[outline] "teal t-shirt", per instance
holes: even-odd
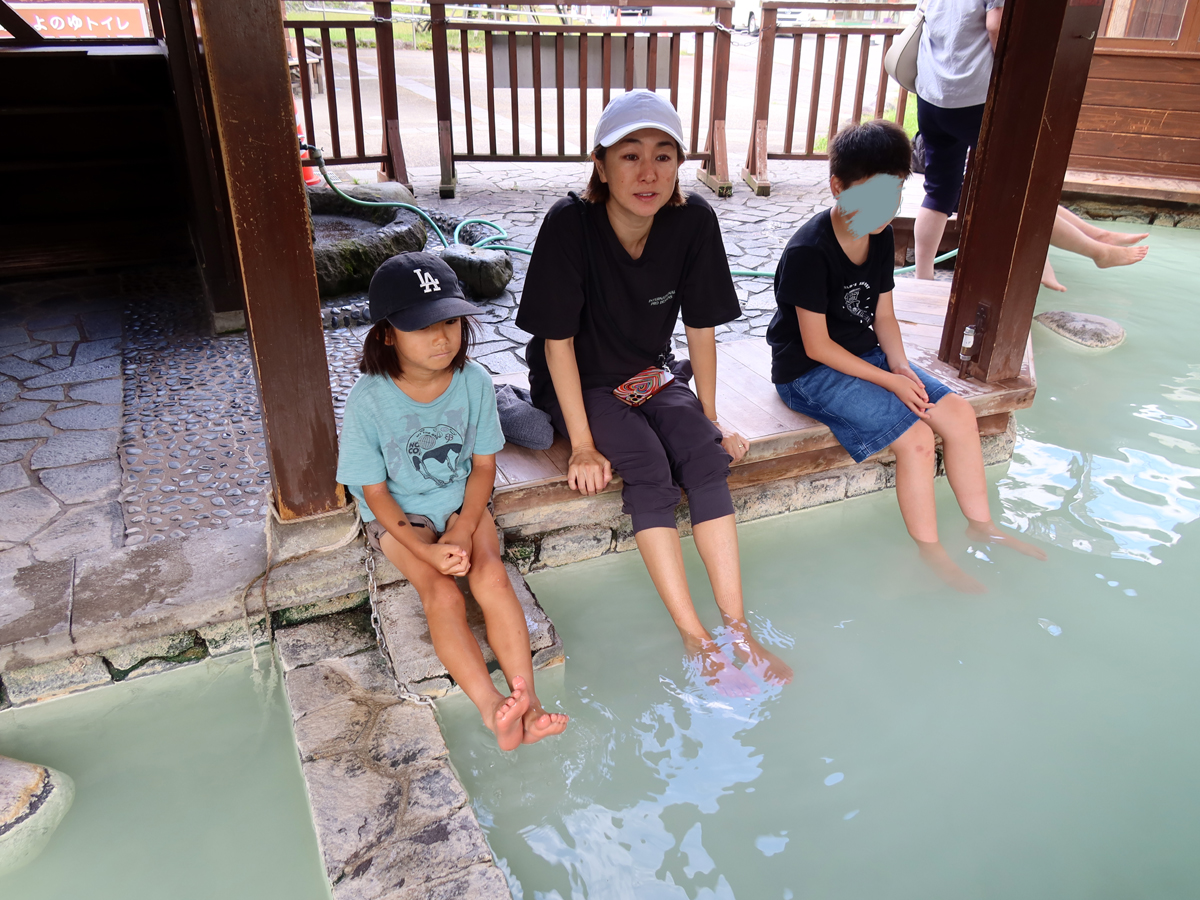
[[[388,376],[364,375],[355,384],[346,400],[337,477],[359,500],[363,521],[372,521],[375,517],[363,500],[362,486],[386,482],[389,490],[404,511],[429,517],[439,532],[445,529],[447,518],[462,505],[473,454],[490,455],[499,452],[504,445],[492,380],[484,368],[469,359],[462,371],[454,373],[449,387],[434,402],[420,403],[407,396]]]

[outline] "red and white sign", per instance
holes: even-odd
[[[152,38],[144,3],[131,2],[62,3],[51,2],[10,2],[9,6],[26,20],[44,38]],[[7,31],[0,28],[0,36],[10,37]]]

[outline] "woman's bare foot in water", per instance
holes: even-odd
[[[1061,292],[1066,292],[1067,288],[1057,280],[1053,269],[1047,258],[1044,266],[1041,281],[1042,285],[1050,289]]]
[[[1145,258],[1149,248],[1145,246],[1115,246],[1106,243],[1104,248],[1092,258],[1098,268],[1104,268],[1134,264]]]
[[[531,704],[524,717],[524,732],[523,743],[529,744],[534,743],[548,737],[563,733],[569,722],[569,716],[557,713],[553,714],[547,713],[536,699]]]
[[[1103,229],[1096,229],[1099,233],[1091,235],[1095,240],[1117,246],[1131,246],[1140,242],[1148,237],[1149,233],[1134,234],[1110,231]]]
[[[727,630],[734,653],[744,664],[745,668],[751,671],[764,681],[771,684],[780,685],[791,683],[794,675],[793,669],[756,641],[746,620],[726,619]]]
[[[698,642],[685,638],[685,650],[689,661],[695,668],[696,674],[708,685],[724,696],[733,697],[747,697],[759,693],[759,688],[752,678],[740,670],[712,639]]]
[[[525,688],[525,683],[523,677],[517,676],[513,682],[512,695],[506,698],[497,695],[495,706],[490,714],[481,712],[485,726],[495,733],[500,750],[509,751],[514,749],[522,743],[524,735],[524,717],[529,709],[529,697]]]
[[[1047,553],[1036,545],[1021,540],[1005,532],[992,521],[978,522],[970,520],[965,534],[972,539],[1010,548],[1024,555],[1043,561],[1047,559]]]
[[[943,581],[956,590],[965,593],[980,594],[989,592],[985,586],[962,570],[952,559],[939,541],[926,542],[913,539],[918,547],[920,557]]]

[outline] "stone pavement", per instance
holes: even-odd
[[[6,309],[0,316],[0,494],[5,512],[0,518],[0,573],[37,561],[50,561],[70,557],[81,548],[119,547],[123,530],[117,498],[121,477],[117,448],[122,413],[120,285],[109,279],[74,279],[73,283],[53,282],[0,290],[0,302]]]

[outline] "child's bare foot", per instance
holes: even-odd
[[[1101,232],[1093,237],[1100,242],[1118,246],[1130,246],[1138,243],[1148,237],[1149,233],[1134,234],[1110,231],[1102,229],[1097,229]]]
[[[794,674],[793,669],[757,642],[745,621],[741,619],[728,627],[734,653],[744,664],[746,668],[768,683],[778,685],[788,684],[792,681]]]
[[[524,716],[524,732],[523,743],[530,744],[547,737],[563,733],[569,722],[569,717],[565,714],[551,714],[546,712],[539,703],[531,706]]]
[[[981,583],[963,571],[950,557],[948,553],[939,541],[931,542],[918,541],[914,539],[918,547],[921,559],[947,584],[959,592],[978,594],[987,593],[988,589]]]
[[[1149,247],[1143,246],[1119,246],[1105,245],[1104,249],[1094,257],[1095,264],[1100,268],[1128,265],[1141,261],[1147,255]]]
[[[984,541],[993,544],[1010,548],[1024,555],[1043,561],[1048,558],[1046,552],[1036,545],[1021,540],[1003,531],[993,521],[983,522],[969,521],[966,534],[973,539]]]
[[[685,643],[689,658],[700,678],[708,685],[724,696],[733,697],[747,697],[759,693],[759,688],[752,678],[741,671],[727,655],[711,640],[707,640],[693,646],[690,641]]]
[[[1043,273],[1041,279],[1041,284],[1050,289],[1061,292],[1066,292],[1067,288],[1057,280],[1053,269],[1048,260],[1044,263]]]
[[[519,675],[513,679],[513,687],[511,696],[499,699],[490,717],[486,714],[483,715],[484,724],[495,733],[499,747],[505,751],[513,750],[522,743],[524,735],[524,716],[528,711],[530,702],[524,679]]]

